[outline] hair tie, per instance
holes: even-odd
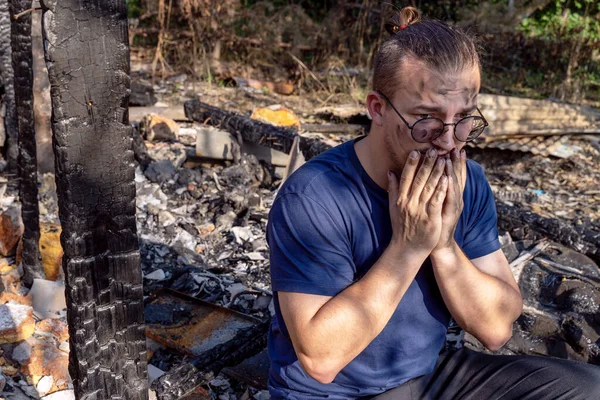
[[[407,25],[403,25],[399,27],[399,30],[402,30],[407,28],[409,26]]]

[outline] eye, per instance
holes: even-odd
[[[417,115],[418,119],[432,118],[431,117],[433,116],[430,114],[419,114]]]

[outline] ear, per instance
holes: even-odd
[[[383,113],[385,109],[385,103],[384,105],[385,100],[375,91],[371,91],[367,96],[366,101],[367,108],[370,116],[371,116],[373,123],[379,126],[383,126]]]

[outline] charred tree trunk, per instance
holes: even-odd
[[[4,87],[4,97],[2,101],[5,108],[4,122],[5,140],[3,150],[3,154],[7,161],[8,165],[8,172],[12,175],[16,174],[17,158],[18,151],[17,148],[17,122],[14,92],[13,74],[11,50],[11,25],[10,21],[8,0],[0,0],[0,82]]]
[[[128,105],[130,82],[126,0],[62,0],[43,0],[42,5],[46,59],[51,87],[53,144],[56,157],[56,174],[62,232],[61,241],[64,250],[63,267],[65,272],[70,344],[70,358],[69,371],[73,380],[76,398],[88,400],[119,399],[148,399],[146,351],[142,281],[135,215],[134,159],[131,128],[128,124]]]
[[[12,63],[14,74],[14,89],[17,113],[18,131],[18,163],[19,193],[22,206],[22,217],[24,226],[22,260],[24,273],[23,278],[24,284],[30,288],[35,278],[45,278],[40,258],[39,245],[40,236],[37,180],[37,166],[33,103],[33,66],[31,24],[32,18],[31,13],[22,14],[18,18],[14,17],[32,7],[32,0],[12,0],[10,4],[11,30]]]

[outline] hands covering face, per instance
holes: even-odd
[[[463,209],[463,193],[466,180],[466,152],[455,149],[451,152],[449,159],[438,158],[436,149],[430,149],[425,156],[416,151],[411,152],[399,180],[393,172],[388,172],[389,203],[393,234],[391,244],[405,246],[412,250],[432,252],[441,250],[452,246],[457,222]]]

